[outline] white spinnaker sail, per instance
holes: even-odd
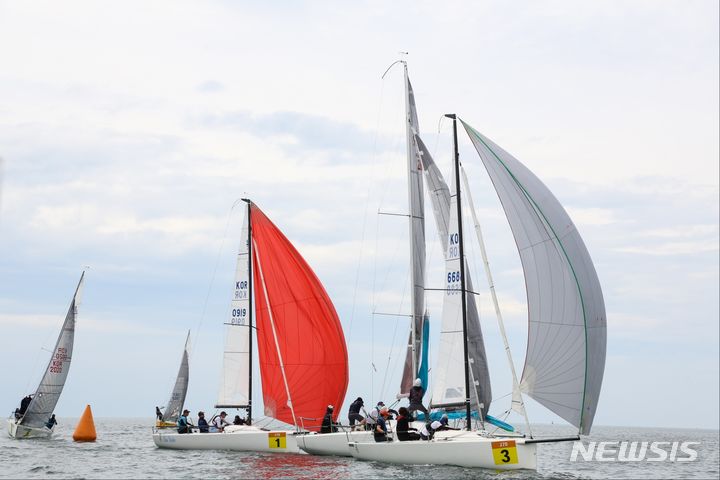
[[[464,122],[464,127],[483,161],[500,199],[514,235],[524,271],[527,294],[529,325],[527,353],[521,381],[521,389],[540,403],[577,427],[582,434],[589,434],[592,425],[603,377],[606,352],[606,313],[600,283],[588,252],[574,224],[559,202],[542,182],[514,157]]]
[[[44,375],[20,423],[25,426],[40,428],[48,421],[56,406],[68,375],[72,357],[76,318],[81,295],[85,272],[83,272],[80,279],[73,297],[59,336]]]
[[[225,321],[226,328],[221,385],[217,406],[229,407],[246,407],[249,403],[249,368],[250,362],[249,353],[251,337],[250,326],[249,268],[248,219],[246,214],[241,234],[241,241],[238,253],[233,297],[231,301],[230,317]]]
[[[189,382],[189,352],[190,332],[188,331],[179,369],[171,395],[163,414],[163,421],[170,422],[176,422],[180,414],[185,401],[187,391]]]
[[[407,66],[405,66],[405,73],[407,117],[406,121],[408,190],[410,215],[410,226],[409,231],[410,241],[412,296],[412,312],[411,331],[409,335],[408,346],[401,384],[400,392],[405,394],[409,392],[417,375],[418,377],[421,362],[423,343],[422,339],[423,329],[423,322],[427,321],[425,309],[425,274],[426,254],[424,216],[424,198],[421,160],[413,138],[419,129],[413,90],[407,75]],[[423,385],[426,390],[428,385]]]
[[[445,254],[446,268],[443,284],[447,290],[444,294],[439,353],[433,377],[433,389],[432,404],[438,405],[465,401],[464,391],[463,350],[461,298],[458,291],[460,287],[459,270],[459,250],[457,242],[458,225],[454,189],[452,194],[444,179],[420,137],[416,136],[417,147],[420,153],[426,175],[437,228]],[[480,404],[484,405],[483,416],[488,412],[492,398],[492,393],[489,372],[477,306],[473,294],[467,294],[467,302],[468,352],[470,360],[471,407],[475,409]],[[473,292],[471,276],[466,265],[466,287],[468,291]]]

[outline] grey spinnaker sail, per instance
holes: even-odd
[[[189,352],[190,332],[188,331],[179,369],[174,387],[167,405],[163,414],[163,421],[168,422],[176,422],[182,410],[186,397],[189,381]]]
[[[588,252],[573,222],[553,194],[534,174],[511,155],[467,124],[462,122],[487,170],[503,206],[518,248],[524,272],[527,294],[529,324],[527,353],[521,381],[521,390],[578,428],[581,434],[589,434],[594,419],[604,371],[606,351],[606,313],[600,283]]]
[[[81,295],[85,272],[83,272],[80,279],[66,315],[62,328],[46,370],[36,391],[22,418],[18,423],[26,427],[42,428],[50,418],[58,402],[68,375],[71,362],[74,342],[75,324]]]
[[[425,311],[425,274],[426,254],[424,216],[424,195],[421,163],[414,140],[419,128],[413,91],[405,69],[407,113],[407,164],[410,225],[409,232],[410,239],[412,303],[412,319],[406,356],[400,388],[400,393],[407,394],[412,386],[415,379],[420,378],[423,383],[423,387],[427,390],[427,365],[423,365],[423,340],[424,322],[429,321]]]
[[[484,406],[483,417],[487,414],[492,398],[492,392],[489,371],[482,332],[479,320],[479,314],[473,294],[466,294],[467,314],[468,354],[471,361],[471,406],[474,410],[480,403]],[[416,135],[415,139],[420,158],[421,158],[429,191],[438,233],[443,251],[448,252],[449,226],[451,219],[451,191],[421,138]],[[434,376],[433,397],[433,404],[453,403],[459,400],[464,401],[464,377],[447,372],[436,371]],[[438,360],[447,359],[459,351],[462,358],[462,338],[452,333],[457,330],[458,317],[453,319],[453,325],[448,325],[444,322],[440,331],[441,342]],[[473,292],[473,286],[470,273],[466,265],[465,272],[467,290]],[[447,370],[462,371],[462,362],[457,365],[448,365]],[[449,337],[444,342],[443,337]],[[457,378],[454,382],[450,378]],[[455,383],[451,386],[448,382]]]

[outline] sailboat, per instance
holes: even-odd
[[[72,358],[76,320],[80,301],[85,272],[81,276],[72,299],[62,327],[43,377],[40,382],[24,412],[17,411],[8,420],[8,433],[10,437],[18,439],[33,438],[48,438],[53,434],[54,424],[48,422],[58,402],[68,375]]]
[[[176,427],[178,419],[182,411],[186,396],[189,380],[189,351],[190,331],[188,331],[179,369],[174,386],[167,404],[162,415],[162,419],[157,419],[156,423],[156,427],[161,428],[165,428]]]
[[[499,196],[518,248],[525,277],[529,317],[528,348],[521,380],[517,380],[500,314],[498,319],[513,378],[511,409],[526,416],[522,394],[528,395],[579,429],[578,436],[565,438],[533,438],[529,425],[527,434],[496,434],[485,428],[487,421],[512,432],[513,427],[488,415],[489,397],[473,368],[484,349],[481,336],[475,352],[471,351],[472,333],[468,320],[469,306],[475,302],[468,280],[463,231],[461,172],[457,142],[457,116],[452,113],[454,146],[454,182],[450,191],[417,133],[415,144],[429,183],[439,232],[444,234],[445,260],[443,318],[438,365],[434,374],[432,408],[464,410],[464,431],[438,431],[430,441],[380,443],[354,442],[350,444],[352,455],[360,459],[406,464],[444,464],[501,470],[537,468],[537,443],[578,440],[580,434],[587,435],[592,427],[604,371],[606,344],[606,319],[601,287],[588,252],[572,221],[559,202],[541,181],[515,158],[460,119],[487,170]],[[476,411],[481,428],[473,430],[472,409]],[[494,289],[488,269],[487,274],[498,313]],[[476,232],[481,241],[479,223],[475,221]],[[474,389],[480,391],[473,402]]]
[[[252,201],[245,199],[247,209],[238,256],[230,316],[225,322],[226,332],[222,380],[217,408],[246,410],[246,424],[227,426],[221,433],[199,433],[181,434],[158,430],[153,435],[154,442],[160,448],[183,449],[215,449],[291,453],[300,453],[296,438],[308,432],[318,431],[327,405],[342,406],[348,383],[347,350],[341,324],[330,298],[319,280],[305,260],[285,236]],[[256,333],[265,416],[296,426],[298,431],[260,428],[254,424],[252,398],[253,349],[252,334]],[[338,407],[333,418],[340,412]]]

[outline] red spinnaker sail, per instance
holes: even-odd
[[[328,405],[335,405],[334,419],[336,419],[344,399],[348,383],[348,364],[346,344],[340,321],[330,298],[319,280],[305,260],[283,234],[256,205],[252,204],[250,209],[253,246],[253,282],[259,358],[266,415],[288,423],[294,423],[287,393],[289,389],[297,423],[316,431]],[[280,363],[284,364],[285,380]]]

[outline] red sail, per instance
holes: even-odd
[[[311,430],[317,430],[328,405],[335,405],[334,419],[336,419],[344,399],[348,383],[348,369],[347,350],[341,324],[330,298],[319,280],[305,260],[282,233],[255,204],[251,204],[251,217],[253,260],[253,282],[259,358],[266,415],[291,424],[296,423]],[[294,413],[290,408],[288,390]]]

